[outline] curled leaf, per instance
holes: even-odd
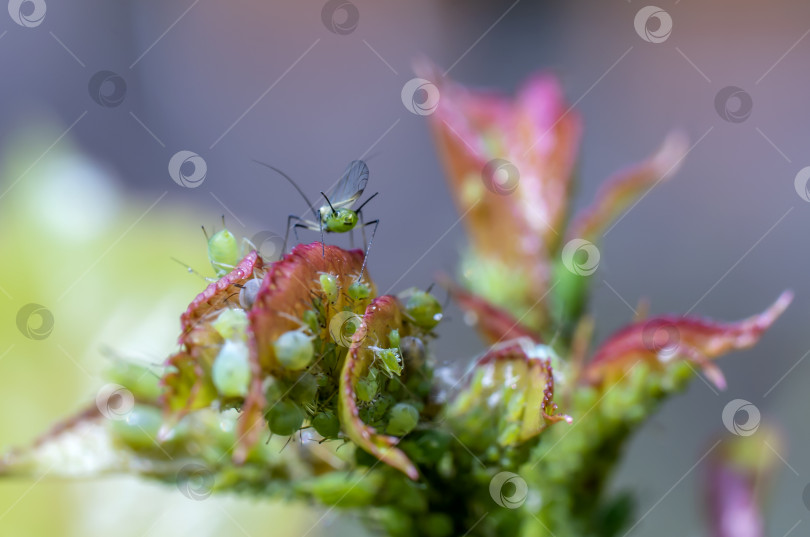
[[[323,250],[320,242],[296,246],[291,253],[272,265],[265,277],[249,315],[258,361],[264,371],[270,373],[278,372],[281,368],[271,344],[286,332],[302,328],[305,312],[315,309],[322,310],[324,317],[320,330],[325,334],[329,329],[330,323],[336,314],[347,310],[361,315],[376,291],[373,285],[369,283],[370,297],[358,300],[352,299],[346,292],[357,278],[363,263],[363,254],[361,250],[348,251],[334,246],[327,246]],[[325,291],[319,282],[322,274],[334,275],[338,291],[335,297]]]
[[[363,317],[365,330],[356,332],[342,369],[340,380],[339,411],[342,425],[348,437],[360,447],[373,455],[381,461],[401,471],[415,481],[419,476],[417,469],[407,456],[396,446],[399,441],[397,437],[378,434],[376,430],[361,420],[357,402],[356,389],[359,381],[367,375],[374,358],[374,352],[371,346],[382,347],[390,346],[389,335],[393,329],[401,330],[403,326],[400,308],[395,298],[387,295],[375,299],[368,307]]]
[[[362,250],[347,251],[334,246],[322,247],[321,243],[295,246],[292,252],[270,266],[249,313],[250,328],[248,334],[250,349],[251,380],[238,425],[238,446],[235,453],[235,461],[244,462],[249,452],[257,443],[265,422],[266,405],[276,405],[279,401],[266,401],[263,382],[268,376],[283,375],[284,369],[276,357],[273,343],[283,334],[306,327],[321,341],[329,341],[338,315],[355,315],[364,311],[369,299],[352,299],[347,291],[356,280],[363,263]],[[305,321],[307,314],[315,315],[317,326],[309,326]],[[371,297],[375,292],[373,284],[367,283]],[[325,352],[320,347],[317,352]]]
[[[753,346],[792,301],[792,292],[786,291],[767,309],[762,313],[737,322],[722,323],[709,320],[672,316],[663,316],[632,324],[613,335],[600,348],[585,369],[585,379],[594,384],[610,383],[621,377],[639,361],[643,361],[655,369],[663,369],[675,360],[687,360],[703,368],[709,378],[721,389],[725,387],[723,375],[710,360],[733,350],[744,349]]]
[[[248,254],[233,270],[215,282],[209,284],[205,290],[196,296],[187,309],[181,316],[181,323],[182,333],[180,337],[180,344],[187,344],[186,338],[200,320],[205,319],[225,308],[239,294],[240,286],[244,285],[247,281],[263,271],[264,265],[262,258],[254,251]]]
[[[554,402],[554,380],[551,365],[551,349],[544,345],[537,345],[530,340],[523,339],[507,342],[494,347],[476,363],[469,386],[459,393],[450,406],[448,415],[462,434],[471,434],[481,437],[483,431],[490,429],[494,419],[497,433],[496,442],[503,446],[515,446],[536,437],[550,424],[559,421],[570,421],[569,417],[557,413],[557,406]],[[472,438],[464,442],[486,446],[486,440]]]
[[[634,202],[645,195],[649,190],[660,182],[674,175],[687,152],[688,142],[685,136],[677,132],[669,135],[655,154],[646,160],[614,175],[601,187],[596,197],[596,201],[573,221],[567,235],[569,239],[579,238],[592,242],[598,242],[606,228]]]
[[[424,66],[417,71],[437,85],[441,96],[435,113],[430,116],[439,151],[446,169],[451,192],[467,227],[475,260],[464,274],[470,288],[494,303],[505,306],[500,286],[489,281],[493,277],[503,279],[508,272],[510,283],[520,288],[514,293],[517,304],[508,304],[511,313],[519,317],[535,305],[539,311],[530,319],[533,326],[543,323],[542,305],[529,298],[542,296],[549,286],[550,262],[558,246],[567,211],[574,165],[580,138],[580,117],[566,103],[557,79],[550,75],[536,76],[527,81],[514,98],[494,92],[470,89],[444,77],[437,76],[435,68]],[[481,263],[496,261],[498,265],[490,270]]]
[[[196,296],[187,309],[181,316],[182,331],[179,341],[184,347],[166,361],[167,371],[162,380],[164,388],[161,401],[167,416],[167,428],[189,412],[209,406],[219,396],[212,379],[211,368],[223,342],[223,338],[212,323],[222,311],[230,307],[240,307],[237,297],[242,286],[255,275],[262,273],[264,267],[262,258],[254,251],[247,255],[232,271],[213,283],[209,284],[205,290]]]
[[[453,282],[448,278],[442,278],[441,283],[448,291],[465,315],[465,321],[476,328],[481,336],[487,344],[494,344],[520,338],[527,338],[536,343],[540,343],[541,339],[538,334],[524,326],[508,312],[492,304],[487,300],[468,291]]]

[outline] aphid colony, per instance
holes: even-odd
[[[242,410],[259,406],[271,433],[287,437],[309,427],[323,439],[350,438],[373,454],[376,431],[400,437],[412,431],[427,411],[432,371],[426,359],[425,342],[442,317],[441,304],[428,292],[412,288],[398,297],[377,297],[374,286],[365,273],[365,255],[360,251],[349,251],[321,244],[300,245],[282,259],[266,266],[247,240],[240,245],[230,230],[222,229],[207,237],[209,260],[219,279],[198,296],[183,317],[182,351],[169,359],[170,372],[164,377],[166,410],[181,416],[186,412],[211,405]],[[366,184],[369,169],[360,161],[354,162],[325,205],[319,209],[321,231],[340,232],[352,229],[335,225],[336,215],[346,215]],[[348,188],[357,195],[345,194]]]

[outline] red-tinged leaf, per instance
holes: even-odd
[[[78,413],[57,423],[28,446],[14,449],[0,455],[0,476],[51,477],[84,478],[95,477],[106,473],[126,470],[127,456],[124,452],[115,452],[109,434],[108,421],[103,416],[96,405],[93,404]]]
[[[252,309],[249,313],[250,326],[254,335],[258,361],[264,371],[269,373],[278,372],[280,367],[275,357],[272,344],[282,333],[301,328],[300,321],[305,311],[313,309],[313,300],[320,301],[325,310],[327,328],[333,315],[346,309],[362,314],[370,299],[354,301],[347,295],[346,290],[357,279],[363,262],[363,252],[359,250],[348,251],[334,246],[326,246],[323,251],[321,242],[298,246],[280,261],[273,263],[263,281]],[[319,283],[321,273],[329,273],[336,276],[339,291],[335,304],[330,304]],[[376,291],[373,285],[366,280],[371,289],[371,299],[375,296]]]
[[[536,343],[540,343],[541,339],[539,335],[523,325],[508,312],[492,304],[483,298],[467,291],[460,286],[454,283],[449,278],[443,277],[440,284],[445,287],[464,313],[466,321],[474,326],[487,344],[494,344],[520,338],[527,338]]]
[[[663,316],[630,325],[616,333],[603,344],[585,370],[585,380],[595,384],[609,383],[621,377],[640,360],[663,369],[675,359],[684,359],[703,367],[710,379],[722,389],[725,384],[723,376],[710,360],[732,350],[744,349],[753,346],[792,301],[792,292],[786,291],[765,312],[737,322],[723,323],[701,319],[672,316]]]
[[[261,272],[264,266],[262,258],[253,250],[229,273],[210,285],[202,292],[196,296],[187,309],[181,316],[181,323],[182,333],[180,337],[180,343],[185,345],[187,336],[201,320],[219,312],[227,306],[227,302],[238,296],[240,290],[238,286],[243,285],[250,279]]]
[[[568,240],[579,238],[594,242],[598,241],[609,225],[635,202],[660,182],[671,177],[675,174],[687,152],[688,140],[681,133],[674,133],[669,135],[655,154],[646,160],[616,174],[605,182],[599,191],[593,204],[577,217],[567,233]]]
[[[165,389],[161,397],[161,404],[166,414],[168,423],[173,424],[189,412],[207,407],[217,399],[218,394],[211,378],[210,369],[218,351],[218,346],[206,347],[194,346],[190,351],[183,350],[171,356],[166,363],[168,369],[161,382]]]
[[[495,346],[476,363],[469,386],[457,395],[448,411],[449,418],[462,429],[480,433],[495,420],[497,431],[497,442],[504,446],[515,446],[536,437],[550,424],[559,421],[570,421],[569,416],[557,414],[557,406],[553,401],[554,383],[550,360],[545,353],[552,352],[546,346],[534,344],[531,340],[523,339],[508,342]],[[475,443],[475,439],[468,439],[465,443]]]
[[[189,412],[207,407],[218,398],[218,392],[212,380],[211,369],[223,340],[211,324],[212,320],[233,301],[240,291],[240,287],[250,279],[261,274],[264,266],[261,257],[254,251],[249,254],[229,273],[210,285],[193,300],[181,317],[182,333],[178,341],[183,345],[183,349],[166,360],[167,372],[161,380],[165,389],[160,400],[166,414],[167,425],[164,429],[164,434],[180,419]]]
[[[566,219],[571,180],[580,138],[580,116],[566,104],[558,81],[551,75],[534,76],[521,88],[515,98],[493,92],[470,89],[436,74],[435,68],[422,66],[417,70],[437,86],[441,96],[436,111],[430,117],[451,190],[459,211],[463,215],[474,251],[483,258],[497,259],[512,269],[521,271],[528,282],[527,296],[542,296],[548,287],[549,260],[556,250],[562,226]],[[493,178],[495,169],[506,175],[504,182]]]
[[[396,447],[399,438],[378,434],[374,428],[367,425],[360,418],[356,400],[355,388],[359,379],[365,376],[374,358],[373,351],[367,348],[371,345],[385,348],[389,346],[388,335],[392,329],[402,329],[402,317],[399,306],[395,298],[387,295],[375,299],[368,307],[363,317],[364,330],[358,330],[355,334],[341,372],[339,390],[339,413],[341,424],[347,436],[360,447],[376,457],[381,461],[401,471],[414,481],[419,477],[416,467],[404,453]]]
[[[237,425],[237,441],[233,459],[236,464],[242,464],[248,458],[250,451],[257,443],[266,423],[264,417],[266,401],[263,389],[263,381],[265,375],[259,362],[256,340],[254,332],[249,330],[251,380],[247,396],[241,410]]]

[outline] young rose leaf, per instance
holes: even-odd
[[[313,308],[313,301],[319,302],[325,310],[325,323],[328,328],[331,320],[337,313],[348,310],[361,315],[371,298],[354,299],[348,295],[348,289],[356,280],[363,263],[363,254],[361,250],[347,251],[334,246],[326,246],[324,251],[320,242],[297,246],[280,261],[272,264],[263,282],[249,315],[251,328],[254,335],[259,364],[266,373],[283,372],[273,345],[284,333],[300,329],[306,312]],[[325,290],[322,285],[324,273],[333,276]],[[368,282],[369,294],[372,299],[376,292],[375,286]]]
[[[567,234],[567,240],[579,238],[594,243],[599,240],[607,227],[636,201],[643,197],[652,188],[662,181],[672,177],[677,171],[688,149],[688,140],[683,134],[675,132],[669,135],[654,155],[644,161],[617,173],[604,183],[597,194],[595,202],[575,219]]]
[[[373,455],[383,462],[401,471],[414,481],[420,477],[415,466],[401,450],[397,448],[398,438],[377,433],[375,429],[362,421],[358,407],[357,387],[359,382],[367,376],[375,358],[375,351],[368,346],[388,348],[392,345],[389,339],[392,330],[397,329],[399,333],[405,334],[399,305],[393,296],[381,296],[370,304],[362,318],[365,330],[356,332],[341,372],[340,381],[339,414],[342,425],[348,437],[362,449]]]
[[[686,360],[703,368],[709,379],[721,389],[725,388],[725,378],[711,360],[732,350],[744,349],[753,346],[789,305],[793,295],[787,290],[767,309],[762,313],[737,322],[725,323],[702,319],[673,316],[662,316],[629,325],[612,336],[602,345],[584,371],[585,380],[593,384],[609,384],[622,377],[639,362],[643,361],[654,370],[663,370],[675,361]]]
[[[502,446],[516,446],[537,436],[550,424],[561,420],[570,421],[569,417],[557,413],[557,406],[554,402],[554,381],[550,361],[550,349],[525,339],[512,341],[497,345],[479,360],[472,371],[470,384],[458,394],[448,408],[447,414],[465,443],[485,449],[490,442],[496,442]]]
[[[540,343],[541,339],[538,334],[524,326],[508,312],[492,304],[483,298],[467,291],[462,287],[454,283],[448,278],[442,278],[441,283],[448,291],[465,315],[465,321],[473,325],[487,344],[494,344],[520,338],[527,338],[536,343]]]

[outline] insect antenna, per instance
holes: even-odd
[[[321,194],[325,199],[327,203],[332,211],[332,213],[336,213],[336,212],[329,199],[324,192],[320,192]]]
[[[253,161],[274,171],[280,175],[288,181],[292,185],[305,201],[312,212],[314,216],[318,216],[318,212],[315,209],[313,205],[307,197],[302,190],[293,179],[279,169],[271,165],[261,161],[253,159]]]
[[[210,279],[204,276],[190,266],[184,263],[178,259],[173,257],[171,257],[171,259],[186,268],[187,271],[191,274],[193,274],[201,278],[206,281],[210,281]]]
[[[363,208],[369,202],[380,193],[376,192],[368,198],[357,208],[355,212],[359,213]]]

